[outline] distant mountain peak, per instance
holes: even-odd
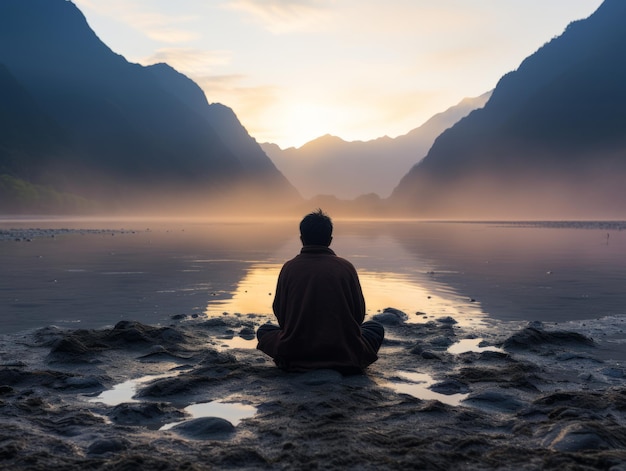
[[[401,178],[412,166],[423,158],[436,137],[443,131],[476,108],[482,107],[489,97],[489,92],[479,97],[465,100],[443,112],[434,116],[421,126],[402,136],[395,138],[385,136],[367,141],[347,141],[330,133],[308,142],[299,148],[290,148],[282,150],[276,145],[262,144],[263,148],[276,165],[299,190],[306,197],[312,197],[319,194],[332,195],[342,199],[353,199],[364,194],[375,193],[384,197],[388,196]]]

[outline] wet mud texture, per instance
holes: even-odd
[[[392,309],[378,318],[386,323],[387,337],[378,360],[364,375],[344,376],[329,369],[299,374],[280,372],[252,343],[250,348],[225,348],[223,343],[234,336],[245,338],[266,319],[261,316],[226,315],[210,320],[178,318],[168,327],[153,327],[130,321],[103,330],[62,330],[53,327],[1,338],[0,346],[0,469],[25,470],[71,470],[336,469],[383,469],[484,470],[489,469],[626,470],[626,388],[621,365],[596,358],[594,340],[582,334],[532,324],[509,333],[488,326],[470,332],[450,318],[425,318],[423,323],[412,324]],[[235,424],[217,416],[186,420],[185,406],[214,400],[248,404],[258,408],[256,415]],[[445,395],[466,394],[458,406],[398,393],[392,385],[403,381],[402,372],[428,373],[435,381],[430,390]],[[139,385],[135,401],[110,406],[89,400],[118,383],[151,374],[168,374]],[[448,346],[461,339],[481,337],[484,344],[503,348],[499,351],[468,352],[456,355],[447,352]],[[167,423],[182,422],[168,430],[158,430]]]

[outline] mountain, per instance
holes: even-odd
[[[388,202],[395,207],[424,217],[584,217],[589,218],[622,217],[626,215],[626,78],[626,27],[626,1],[606,0],[589,18],[571,23],[561,36],[554,38],[521,63],[518,69],[503,76],[484,107],[471,113],[437,138],[426,157],[409,171],[394,190]]]
[[[482,107],[489,97],[490,92],[476,98],[466,98],[458,104],[441,113],[436,114],[421,126],[402,136],[395,138],[383,137],[375,140],[347,142],[338,137],[327,135],[309,142],[299,148],[282,149],[275,144],[265,143],[260,145],[283,174],[298,188],[302,195],[309,198],[320,194],[333,195],[339,198],[352,199],[367,193],[375,193],[382,197],[387,197],[401,178],[413,165],[424,157],[436,137],[474,109]]]
[[[0,65],[0,174],[11,172],[19,174],[30,179],[35,179],[39,177],[38,173],[52,158],[58,158],[69,151],[70,147],[69,139],[60,125],[38,105],[36,101],[3,64]]]
[[[253,200],[300,201],[300,196],[248,133],[231,110],[221,104],[209,104],[203,92],[194,82],[165,64],[158,64],[146,67],[131,63],[108,48],[89,27],[83,15],[72,2],[64,0],[1,0],[0,5],[0,83],[1,123],[6,124],[0,132],[0,172],[36,184],[50,184],[60,189],[103,200],[116,200],[120,205],[136,199],[160,195],[162,201],[195,197],[198,202],[219,196],[221,201],[235,189],[249,188]],[[242,195],[242,203],[251,199]]]

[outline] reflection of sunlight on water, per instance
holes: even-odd
[[[230,299],[217,299],[210,302],[205,311],[209,317],[222,314],[223,312],[249,314],[247,313],[264,314],[272,314],[272,304],[278,275],[282,266],[281,264],[255,264],[250,267],[243,279],[239,282],[235,291]]]
[[[235,426],[243,419],[251,417],[256,413],[256,408],[252,406],[238,403],[224,403],[217,401],[213,401],[206,403],[192,404],[183,410],[192,417],[191,419],[206,417],[218,417],[229,421]],[[123,382],[113,386],[110,390],[104,391],[96,397],[89,399],[89,402],[100,403],[110,406],[115,406],[125,403],[137,403],[142,401],[133,399],[139,385],[158,379],[176,376],[176,372],[158,375],[150,375]],[[166,430],[185,421],[182,421],[164,425],[160,430]]]
[[[392,307],[404,311],[409,317],[409,322],[423,322],[424,314],[438,316],[452,316],[461,324],[475,321],[485,316],[478,303],[463,302],[450,290],[427,279],[419,282],[404,274],[363,271],[359,274],[369,314],[374,314],[388,307]]]
[[[158,379],[175,376],[175,373],[165,373],[167,374],[155,375],[150,375],[126,381],[113,386],[111,390],[104,391],[96,397],[89,399],[89,402],[102,403],[112,407],[123,403],[134,402],[140,402],[140,401],[133,399],[139,385]]]
[[[237,426],[242,419],[253,417],[256,413],[257,409],[252,406],[239,403],[224,403],[217,401],[212,401],[207,403],[192,404],[184,409],[187,414],[191,415],[191,419],[210,417],[218,417],[229,421],[233,426]],[[186,421],[180,421],[164,425],[160,430],[167,430]]]
[[[252,339],[248,340],[238,336],[234,336],[233,338],[229,339],[221,339],[221,347],[225,349],[241,348],[244,349],[255,349],[257,344],[256,337]]]
[[[466,398],[469,394],[455,394],[447,395],[435,392],[429,389],[432,385],[436,383],[430,375],[424,373],[410,372],[398,372],[397,376],[404,382],[394,381],[384,383],[383,386],[390,388],[401,394],[407,394],[422,400],[436,400],[446,404],[455,406],[460,404],[460,402]]]
[[[410,316],[409,322],[423,322],[424,314],[435,316],[453,316],[460,324],[473,323],[485,316],[478,303],[463,300],[447,287],[436,282],[424,275],[422,280],[415,280],[413,276],[396,273],[359,270],[359,276],[365,297],[368,314],[373,315],[387,307],[391,307],[402,310]],[[229,299],[217,299],[210,301],[205,311],[209,317],[219,315],[225,312],[246,314],[250,313],[271,315],[275,287],[282,264],[263,264],[259,263],[251,266]]]
[[[447,351],[452,354],[459,354],[469,352],[478,352],[491,351],[496,352],[505,353],[505,351],[497,347],[490,346],[482,347],[481,348],[480,344],[483,340],[481,337],[476,339],[464,339],[457,342],[449,347]]]
[[[435,392],[430,389],[436,382],[430,375],[423,373],[405,371],[401,371],[396,374],[397,378],[391,381],[383,383],[383,386],[390,388],[399,393],[410,395],[419,399],[428,400],[437,400],[443,403],[455,406],[459,404],[468,397],[468,394],[457,393],[448,395]],[[452,354],[459,354],[467,352],[482,352],[486,351],[505,352],[501,349],[496,347],[481,347],[480,343],[484,340],[480,338],[474,339],[463,339],[450,346],[447,351]]]

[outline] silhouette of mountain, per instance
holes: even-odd
[[[208,103],[201,89],[192,81],[164,63],[146,67],[128,62],[121,56],[112,52],[89,27],[83,15],[73,3],[65,0],[3,0],[0,4],[0,76],[3,85],[0,98],[12,104],[0,111],[0,119],[12,124],[0,132],[0,171],[36,183],[49,183],[63,189],[95,197],[124,199],[158,187],[161,195],[170,194],[224,195],[227,191],[249,185],[257,195],[255,199],[275,195],[282,201],[300,198],[296,190],[276,168],[254,139],[247,133],[231,110],[222,105]]]
[[[338,137],[326,135],[309,142],[299,148],[282,149],[275,144],[265,143],[260,145],[283,174],[298,188],[302,195],[309,198],[318,195],[333,195],[339,198],[352,199],[367,193],[375,193],[382,197],[387,197],[400,179],[418,161],[425,156],[436,137],[471,111],[484,105],[491,93],[487,93],[477,98],[466,98],[458,104],[441,113],[436,114],[421,126],[402,136],[395,138],[384,137],[369,141],[357,141],[347,142]]]
[[[589,18],[571,23],[561,36],[553,39],[521,63],[518,69],[503,76],[484,107],[471,113],[436,139],[427,156],[410,170],[395,189],[390,199],[392,205],[425,216],[482,217],[493,214],[502,217],[624,217],[626,186],[623,181],[626,164],[626,64],[623,59],[626,49],[626,1],[606,0]]]
[[[40,177],[38,173],[49,161],[68,152],[69,146],[69,140],[60,126],[40,108],[28,91],[22,86],[4,65],[0,63],[0,174],[18,174],[31,179],[36,179]]]

